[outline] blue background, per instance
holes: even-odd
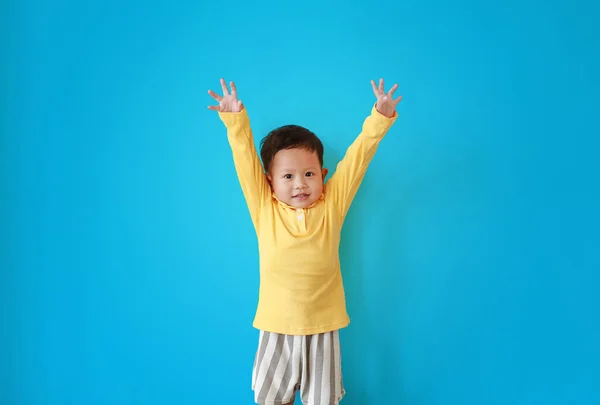
[[[207,105],[213,103],[206,90],[219,90],[219,77],[235,81],[251,116],[257,139],[276,126],[294,122],[312,128],[325,142],[327,166],[332,170],[358,132],[374,101],[369,81],[383,76],[403,97],[397,122],[380,147],[351,210],[343,234],[341,257],[352,325],[342,332],[344,379],[348,392],[344,404],[468,405],[481,404],[600,404],[599,148],[599,9],[592,1],[438,1],[330,2],[20,1],[2,2],[1,21],[0,268],[0,405],[127,405],[253,403],[250,382],[257,332],[251,328],[258,288],[256,241],[235,174],[223,126]]]

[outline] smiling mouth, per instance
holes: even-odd
[[[302,193],[300,194],[294,195],[293,198],[298,199],[305,199],[309,197],[309,194]]]

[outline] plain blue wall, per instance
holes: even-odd
[[[526,0],[488,3],[477,1],[343,2],[138,1],[134,2],[12,1],[2,3],[1,180],[1,255],[0,405],[127,405],[252,403],[250,379],[257,334],[251,327],[258,287],[256,241],[235,174],[222,123],[206,106],[212,101],[205,91],[218,88],[219,77],[236,80],[258,138],[277,125],[294,122],[311,128],[325,140],[327,165],[332,169],[357,134],[374,101],[369,81],[383,76],[389,85],[398,82],[403,96],[398,121],[380,147],[348,217],[340,250],[352,325],[342,333],[347,405],[600,404],[599,193],[599,50],[598,7],[592,2]]]

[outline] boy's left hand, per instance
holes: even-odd
[[[389,118],[393,117],[397,105],[401,100],[403,96],[399,96],[396,100],[391,99],[398,86],[396,83],[387,93],[384,90],[384,83],[383,79],[380,79],[378,88],[376,86],[375,81],[371,80],[373,91],[377,99],[376,109],[380,113],[385,116]]]

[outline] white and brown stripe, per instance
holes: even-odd
[[[292,336],[260,331],[259,344],[254,363],[252,379],[252,387],[255,393],[255,401],[262,405],[278,405],[290,403],[299,389],[304,405],[337,405],[345,393],[343,383],[341,369],[341,354],[338,330],[319,334],[303,336]]]

